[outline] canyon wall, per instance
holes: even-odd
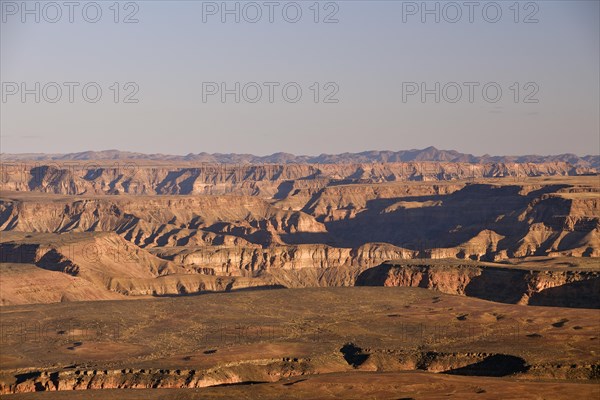
[[[396,262],[381,265],[364,271],[357,277],[356,286],[393,286],[420,287],[439,291],[443,293],[469,296],[504,303],[586,308],[600,308],[600,271],[561,271],[531,270],[512,268],[487,267],[470,265],[416,264],[404,264]]]
[[[262,165],[224,164],[176,165],[163,164],[156,166],[134,161],[104,161],[78,162],[23,162],[3,163],[0,178],[0,190],[37,192],[74,195],[82,194],[222,194],[259,195],[265,197],[282,197],[300,181],[303,186],[309,185],[313,189],[319,189],[329,184],[376,183],[407,181],[440,181],[502,177],[522,178],[540,176],[572,176],[596,173],[596,169],[589,167],[577,167],[565,162],[531,163],[487,163],[483,164],[435,162],[334,164],[266,164]]]
[[[114,296],[163,296],[254,288],[325,286],[351,286],[363,271],[389,261],[420,260],[467,260],[500,263],[537,257],[584,260],[600,257],[600,190],[597,176],[585,176],[565,163],[519,164],[514,171],[508,164],[416,163],[298,165],[210,166],[183,167],[142,165],[138,168],[114,168],[105,164],[80,170],[62,164],[39,166],[26,162],[3,176],[3,190],[0,194],[0,247],[3,263],[26,265],[29,283],[39,278],[39,290],[51,286],[49,272],[58,272],[88,282],[78,287],[93,299]],[[39,296],[40,302],[86,298],[61,278],[57,296]],[[522,291],[521,297],[504,301],[519,302],[526,293],[529,301],[549,304],[553,287],[542,293]],[[2,299],[5,305],[37,298],[34,291],[21,286],[14,300]],[[575,293],[581,284],[567,280],[560,284]],[[36,273],[32,266],[46,271]],[[93,293],[87,283],[98,289]]]

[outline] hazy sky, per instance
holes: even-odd
[[[280,151],[310,155],[371,150],[397,150],[432,146],[477,154],[598,154],[600,150],[600,10],[598,1],[550,1],[528,2],[475,2],[471,9],[463,2],[426,2],[431,14],[423,13],[422,2],[384,1],[343,1],[254,2],[150,1],[120,2],[116,8],[113,1],[79,2],[71,9],[62,2],[28,2],[26,11],[21,2],[1,1],[2,11],[0,68],[2,95],[0,122],[2,152],[69,152],[110,149],[178,154],[205,152],[232,152],[262,155]],[[224,8],[239,11],[239,24],[235,14],[222,13]],[[221,89],[230,90],[222,102]]]

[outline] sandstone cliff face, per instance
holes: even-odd
[[[163,260],[135,246],[113,233],[60,235],[50,234],[35,238],[16,234],[4,234],[0,246],[2,262],[23,263],[35,264],[45,269],[62,272],[75,276],[83,277],[93,282],[105,282],[105,278],[115,275],[134,278],[150,278],[182,270],[169,261]]]
[[[72,200],[67,198],[55,201],[29,202],[0,200],[0,229],[24,232],[78,232],[87,231],[116,232],[137,245],[146,246],[163,245],[169,240],[186,244],[190,240],[230,242],[236,238],[225,238],[227,234],[232,233],[241,238],[251,238],[258,233],[260,244],[269,244],[260,240],[260,233],[269,232],[273,234],[307,232],[312,233],[325,231],[324,226],[309,215],[301,212],[282,210],[271,206],[264,200],[252,197],[224,196],[204,196],[200,197],[170,198],[154,197],[149,198],[79,199]],[[207,232],[195,232],[200,226],[216,235],[202,236]]]
[[[594,192],[569,192],[564,194],[546,194],[534,200],[520,216],[518,220],[526,222],[529,226],[527,232],[519,242],[517,247],[513,253],[517,257],[522,257],[539,253],[539,248],[544,248],[549,255],[555,255],[560,254],[579,257],[583,256],[592,257],[600,256],[599,248],[600,240],[600,197]]]
[[[464,265],[453,266],[417,264],[385,263],[380,266],[366,270],[358,276],[356,282],[356,286],[399,286],[428,288],[444,293],[471,296],[493,301],[518,304],[548,305],[566,307],[600,308],[600,300],[598,296],[600,289],[600,271],[543,271]]]
[[[400,184],[386,185],[353,185],[331,186],[314,193],[308,202],[296,210],[286,209],[286,199],[273,201],[249,196],[123,196],[26,198],[21,195],[0,199],[0,230],[23,232],[114,232],[129,242],[146,249],[161,248],[160,253],[172,260],[201,267],[216,268],[227,275],[242,275],[247,271],[283,268],[316,267],[357,264],[349,261],[343,251],[356,250],[371,243],[383,243],[402,250],[393,250],[398,254],[389,254],[390,260],[412,257],[439,259],[450,258],[497,261],[509,258],[546,255],[555,256],[598,257],[600,253],[600,200],[594,187],[559,185],[423,184]],[[374,259],[384,261],[385,255],[370,254]]]
[[[168,295],[257,286],[282,285],[287,287],[352,285],[362,271],[388,261],[415,259],[447,259],[495,261],[534,256],[567,257],[600,257],[600,200],[596,177],[529,179],[519,183],[511,179],[449,182],[397,181],[406,165],[383,164],[352,166],[254,166],[240,176],[228,172],[218,178],[207,169],[196,175],[187,170],[184,175],[167,172],[168,184],[155,167],[147,167],[149,195],[115,195],[123,190],[111,191],[128,172],[110,176],[108,188],[100,184],[108,168],[102,167],[82,181],[72,180],[76,171],[58,171],[55,177],[50,167],[41,170],[43,186],[27,186],[24,192],[2,192],[0,196],[0,231],[21,237],[17,240],[2,240],[3,259],[7,262],[29,264],[83,279],[104,290],[130,295]],[[251,195],[181,195],[185,185],[179,179],[207,180],[227,192],[236,192],[232,188],[262,187]],[[41,194],[35,191],[67,192],[81,184],[85,186],[85,195]],[[76,241],[76,255],[70,247],[68,235],[82,235]],[[243,279],[219,281],[207,276],[258,279],[252,282]],[[468,165],[483,174],[491,173],[485,165]],[[563,173],[546,165],[551,173]],[[180,276],[176,278],[157,278],[164,275]],[[25,254],[16,261],[13,254]],[[177,195],[156,195],[163,192]]]
[[[266,248],[258,247],[208,247],[180,249],[158,249],[153,252],[162,258],[171,260],[188,268],[203,267],[212,269],[217,275],[248,276],[254,276],[263,272],[273,273],[274,270],[299,270],[307,268],[318,269],[356,267],[361,268],[370,267],[381,263],[386,260],[408,259],[415,256],[415,252],[387,244],[375,243],[370,243],[355,249],[347,248],[337,248],[324,245],[279,245]]]
[[[284,371],[284,362],[271,359],[258,360],[237,366],[225,366],[211,370],[179,369],[145,369],[93,370],[57,371],[53,372],[47,371],[40,372],[22,382],[11,385],[0,384],[0,393],[4,394],[13,393],[23,393],[39,391],[49,391],[115,389],[170,388],[199,388],[211,386],[241,383],[247,381],[276,381],[282,377],[289,376],[302,375],[300,371]]]
[[[283,378],[296,377],[335,372],[341,373],[348,372],[350,367],[337,356],[330,354],[321,357],[320,363],[309,358],[263,358],[199,369],[181,368],[134,368],[112,369],[41,370],[16,375],[17,382],[0,382],[0,394],[23,393],[42,391],[59,391],[115,389],[174,388],[204,388],[209,386],[239,384],[255,382],[275,382]],[[363,371],[425,371],[458,375],[499,377],[512,376],[589,381],[597,378],[597,364],[571,364],[570,366],[542,364],[529,365],[524,358],[507,354],[476,352],[458,352],[416,351],[409,353],[394,351],[387,349],[368,349],[368,353],[362,354],[366,361],[362,360],[354,369],[358,368]],[[351,343],[342,348],[356,346]]]
[[[369,205],[376,201],[427,196],[441,196],[451,194],[464,188],[466,184],[445,184],[441,185],[429,184],[391,185],[347,185],[331,186],[323,189],[314,195],[302,209],[307,213],[313,215],[319,220],[330,222],[338,220],[354,218],[359,213],[369,208]],[[394,203],[391,203],[385,211],[392,212]]]
[[[113,292],[129,296],[165,296],[182,295],[212,292],[219,292],[253,288],[269,289],[282,287],[280,285],[276,285],[260,279],[256,279],[235,277],[221,277],[212,275],[198,274],[173,274],[154,278],[135,279],[133,278],[111,278],[108,283],[107,289]]]
[[[356,164],[320,164],[248,165],[204,164],[195,167],[183,166],[163,166],[155,167],[133,161],[118,163],[88,161],[79,163],[57,162],[39,162],[9,163],[3,166],[0,190],[25,191],[75,195],[80,194],[219,194],[260,195],[266,197],[273,197],[292,182],[301,180],[314,182],[314,187],[319,187],[323,181],[345,183],[378,183],[402,181],[439,181],[472,178],[545,176],[565,176],[596,172],[592,169],[576,168],[565,162],[553,162],[536,164],[496,163],[481,164],[426,162]]]

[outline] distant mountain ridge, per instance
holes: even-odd
[[[574,154],[545,155],[495,156],[486,155],[477,156],[452,150],[440,150],[431,146],[424,149],[417,149],[394,151],[366,151],[357,153],[323,154],[316,156],[295,155],[288,153],[280,152],[265,156],[257,156],[250,154],[224,154],[218,153],[210,154],[205,152],[183,155],[148,154],[115,150],[90,151],[62,154],[52,154],[40,153],[0,154],[2,161],[75,161],[98,160],[142,160],[196,162],[236,164],[326,164],[421,161],[445,162],[484,163],[534,163],[565,162],[578,167],[600,168],[600,155],[589,155],[581,157]]]

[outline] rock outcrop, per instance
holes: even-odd
[[[600,308],[600,271],[563,271],[529,270],[517,268],[504,268],[469,265],[451,265],[419,263],[385,263],[379,266],[366,270],[357,276],[356,286],[393,286],[418,287],[436,290],[443,293],[470,296],[492,301],[516,304],[523,304],[586,308]]]
[[[514,179],[541,176],[572,176],[597,173],[595,168],[575,167],[565,162],[533,163],[493,163],[477,164],[462,162],[413,162],[334,164],[271,164],[267,165],[217,164],[190,165],[189,163],[179,164],[150,165],[146,162],[130,162],[91,161],[87,162],[20,162],[3,164],[0,179],[0,190],[37,192],[74,195],[111,194],[161,195],[172,194],[222,194],[259,195],[265,197],[280,197],[293,188],[296,182],[303,181],[303,186],[318,190],[326,185],[337,184],[380,183],[406,181],[436,182],[441,181],[506,177]]]

